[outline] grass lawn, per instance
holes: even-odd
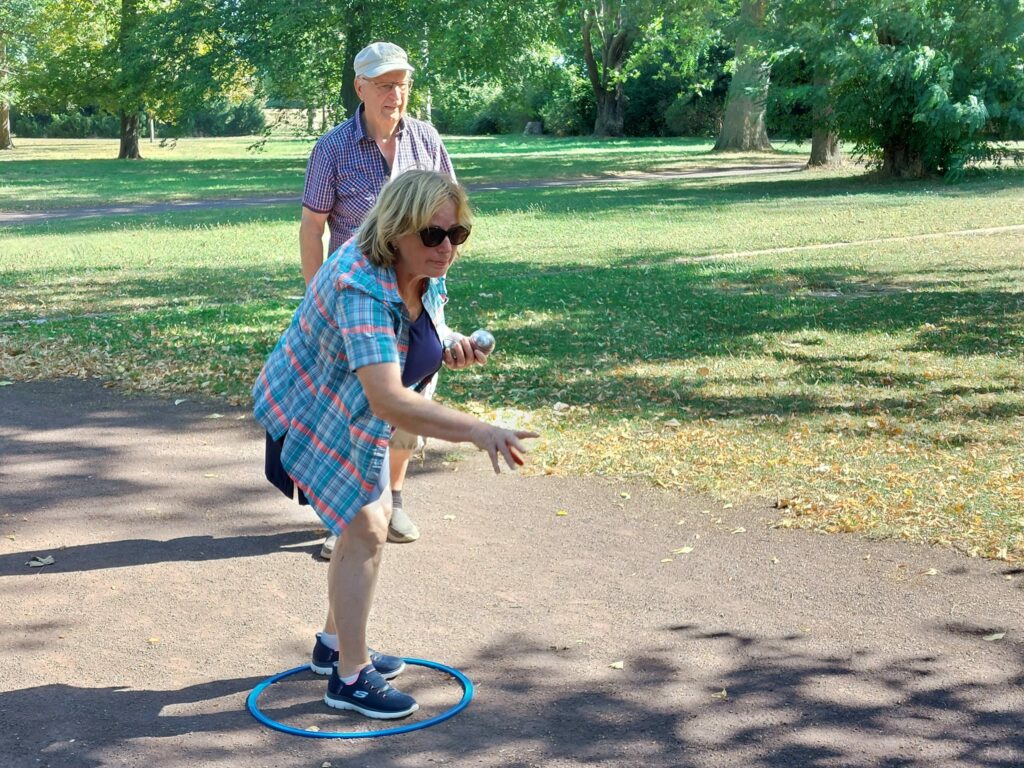
[[[249,151],[256,139],[240,138],[194,139],[141,145],[144,162],[116,160],[118,140],[76,140],[20,139],[14,152],[0,152],[0,212],[132,202],[254,196],[301,195],[306,163],[313,140],[277,138],[267,142],[261,152]],[[446,142],[463,183],[535,179],[553,179],[686,169],[709,165],[710,143],[702,140],[660,139],[596,142],[588,140],[506,136],[502,137],[446,137]],[[792,162],[804,159],[808,148],[782,143],[777,157],[735,155],[729,164]]]
[[[486,417],[533,423],[544,432],[529,471],[642,477],[664,487],[694,487],[721,499],[720,508],[750,496],[775,500],[779,525],[908,537],[1010,560],[1024,560],[1024,468],[1019,455],[1024,430],[1024,240],[1019,229],[985,235],[899,240],[908,236],[1024,224],[1024,174],[1009,169],[953,186],[935,182],[880,184],[853,171],[476,193],[478,217],[470,247],[452,270],[450,322],[461,329],[492,328],[499,348],[488,368],[443,377],[441,397]],[[27,226],[0,231],[0,379],[6,381],[71,375],[104,377],[126,388],[178,395],[197,391],[246,403],[249,386],[300,297],[294,205]],[[528,178],[536,169],[516,154],[535,155],[526,142],[511,141],[503,156],[507,178]],[[651,143],[625,143],[615,154],[621,171],[637,156],[652,159]],[[680,144],[676,161],[702,165],[735,163]],[[580,157],[601,156],[606,145],[577,140]],[[709,510],[728,526],[728,510]]]

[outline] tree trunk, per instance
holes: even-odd
[[[360,2],[353,4],[349,16],[351,20],[345,33],[344,52],[344,68],[342,77],[341,100],[347,118],[354,115],[360,103],[354,84],[354,59],[357,53],[374,39],[369,29],[370,23],[373,13],[366,7],[366,3]]]
[[[741,12],[745,27],[738,37],[736,45],[736,70],[730,83],[722,128],[714,151],[773,151],[767,135],[765,124],[766,103],[769,84],[769,66],[758,55],[755,44],[765,17],[765,0],[743,0]]]
[[[121,111],[121,126],[120,147],[118,159],[142,159],[139,149],[139,116],[138,112],[132,112],[130,113]]]
[[[622,71],[638,32],[634,21],[624,13],[621,5],[614,7],[601,3],[601,19],[592,7],[585,11],[582,32],[585,64],[597,106],[594,131],[594,137],[618,137],[624,135],[624,117],[625,97],[622,86]],[[601,58],[599,67],[593,46],[592,31],[596,28],[601,36]]]
[[[815,88],[815,101],[812,113],[812,143],[810,156],[807,168],[836,168],[844,163],[839,145],[838,136],[831,127],[829,123],[833,110],[829,100],[828,90],[832,82],[825,76],[820,74],[816,74],[813,81]]]
[[[812,135],[811,152],[807,167],[837,168],[843,165],[843,158],[837,135],[825,129],[814,128]]]
[[[621,94],[621,87],[617,87],[611,92],[602,92],[597,94],[597,108],[593,135],[598,138],[619,137],[623,136],[624,126],[624,100]]]
[[[148,114],[148,124],[149,142],[154,144],[156,137],[155,119],[152,114]]]
[[[923,178],[926,174],[924,160],[922,153],[909,147],[902,143],[894,143],[883,147],[883,163],[881,171],[883,175],[895,178]]]
[[[10,128],[10,107],[7,101],[0,99],[0,150],[10,150],[14,149]]]

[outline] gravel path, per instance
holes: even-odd
[[[214,402],[130,398],[94,382],[60,381],[0,386],[0,764],[6,768],[129,766],[236,768],[319,766],[656,767],[1019,768],[1024,764],[1024,571],[923,546],[775,529],[767,503],[723,503],[600,478],[493,476],[478,453],[453,462],[452,446],[433,445],[411,475],[405,498],[424,534],[414,545],[388,545],[372,626],[373,642],[383,650],[453,664],[475,681],[478,694],[467,710],[441,725],[409,735],[347,742],[305,739],[268,730],[248,715],[243,704],[248,691],[265,677],[303,663],[321,619],[325,564],[317,559],[318,527],[262,480],[262,440],[247,412]],[[304,675],[267,691],[265,708],[290,725],[328,730],[365,729],[364,721],[321,705],[323,682]],[[424,706],[414,717],[429,717],[458,701],[458,688],[434,672],[412,670],[399,680]],[[26,565],[34,556],[53,556],[54,564],[32,569]]]

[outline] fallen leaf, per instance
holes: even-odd
[[[723,505],[723,509],[729,509],[733,508],[733,504],[731,503],[727,503]]]
[[[5,381],[0,381],[0,386],[9,386],[13,385],[13,382],[8,380],[3,380]]]
[[[938,570],[934,568],[931,568],[923,572],[923,575],[930,576],[935,576],[939,574]]]
[[[174,400],[174,405],[177,406],[188,401],[187,400],[186,398],[179,398]]]
[[[563,510],[559,510],[556,512],[556,516],[561,516],[559,517],[567,516],[568,514],[567,510],[561,509]]]
[[[737,527],[731,530],[731,534],[736,534],[745,533],[746,531],[747,530],[743,527]]]
[[[778,557],[775,557],[773,556],[770,561],[770,562],[774,564],[778,564],[780,561]]]
[[[673,558],[664,558],[659,562],[664,563],[669,563],[674,562]]]
[[[205,417],[205,418],[210,419],[218,419],[223,418],[223,415],[219,413],[212,413]]]
[[[445,515],[444,515],[443,519],[447,521],[454,521],[457,517],[453,514],[447,514]]]
[[[696,369],[696,373],[700,376],[704,377],[709,375],[711,373],[711,369],[706,366],[702,366]]]
[[[571,407],[570,405],[560,401],[553,404],[553,410],[557,413],[563,413],[569,411]]]
[[[728,695],[727,690],[724,688],[719,692],[711,694],[712,698],[724,701],[728,699]]]
[[[989,642],[1001,640],[1005,636],[1005,632],[996,632],[998,633],[993,633],[982,638],[985,641],[989,641]]]
[[[206,473],[205,472],[204,477],[211,478],[220,478],[221,476],[220,474],[214,473]]]
[[[609,664],[610,668],[618,670],[622,670],[624,667],[624,662],[620,660]]]
[[[673,428],[681,427],[681,422],[674,418],[668,420],[664,422],[665,426]]]
[[[685,554],[689,554],[694,550],[694,546],[685,546],[672,550],[672,554],[676,555]]]
[[[147,638],[147,643],[151,644],[149,645],[154,645],[159,643],[161,638],[154,636]]]
[[[620,492],[620,497],[627,500],[631,498],[630,494],[626,492]]]
[[[30,567],[41,567],[53,564],[55,563],[55,559],[51,556],[42,557],[37,555],[33,557],[24,564]]]
[[[319,727],[314,725],[315,726],[311,726],[305,730],[312,732],[319,732],[320,728]]]

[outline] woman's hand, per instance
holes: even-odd
[[[483,365],[487,363],[488,356],[475,347],[468,337],[460,337],[450,340],[446,345],[443,360],[450,368],[457,370],[466,368],[472,365]]]
[[[523,456],[527,451],[520,440],[539,437],[539,433],[522,430],[508,430],[481,422],[473,431],[471,437],[474,444],[490,456],[495,473],[499,474],[501,470],[498,455],[503,456],[508,467],[513,471],[524,464]]]

